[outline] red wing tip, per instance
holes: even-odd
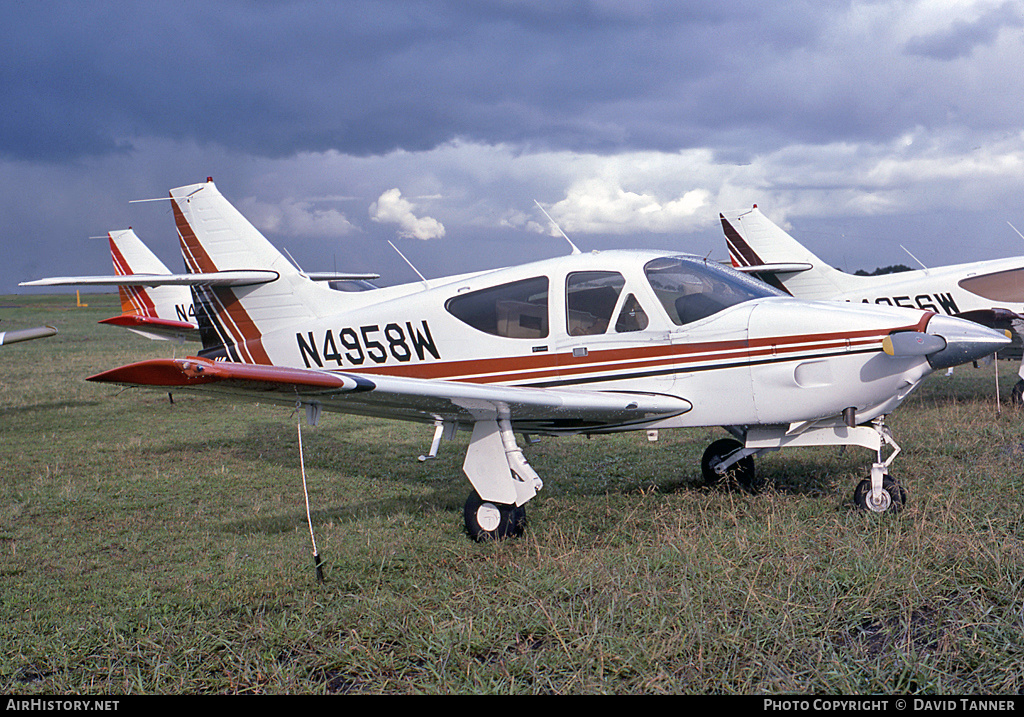
[[[144,386],[185,386],[217,380],[216,376],[204,376],[203,366],[208,363],[197,359],[155,359],[130,364],[87,377],[87,381]]]

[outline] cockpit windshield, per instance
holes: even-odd
[[[785,295],[768,285],[717,265],[700,259],[684,257],[663,257],[645,264],[645,273],[652,288],[671,319],[676,325],[682,325],[702,319],[726,308],[752,299]]]

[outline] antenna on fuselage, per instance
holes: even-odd
[[[920,260],[901,244],[900,247],[905,252],[924,269],[927,270],[928,267],[923,264]]]
[[[558,231],[562,235],[572,248],[572,254],[577,254],[581,253],[580,251],[567,235],[563,232],[559,225],[553,220],[540,203],[536,200],[534,200],[536,205]]]
[[[1008,221],[1007,220],[1007,224],[1023,239],[1024,239],[1024,234],[1023,234],[1018,230],[1016,228],[1013,224]]]
[[[425,288],[429,288],[429,282],[398,248],[388,239],[389,244],[407,264],[420,278],[424,284]]]

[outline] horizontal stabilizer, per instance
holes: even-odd
[[[99,323],[121,327],[152,340],[168,340],[180,342],[187,341],[196,341],[200,339],[198,326],[194,323],[135,314],[122,314],[106,319],[100,320]]]
[[[372,281],[380,278],[380,274],[368,273],[361,274],[332,272],[303,272],[303,275],[312,280],[320,282],[341,281]]]
[[[100,323],[130,328],[159,328],[182,331],[198,329],[194,323],[129,314],[123,314],[99,321]]]
[[[20,286],[104,285],[139,286],[191,286],[195,285],[218,286],[249,286],[270,283],[280,278],[278,272],[267,270],[230,270],[207,273],[179,274],[142,274],[98,276],[54,277],[19,283]]]
[[[742,266],[736,266],[735,269],[744,273],[762,274],[774,274],[799,273],[812,269],[814,265],[807,263],[773,263],[769,264],[765,264]]]

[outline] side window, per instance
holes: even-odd
[[[649,321],[648,316],[633,294],[629,294],[624,301],[615,325],[615,331],[618,333],[641,331],[647,328]]]
[[[537,277],[480,290],[450,298],[445,305],[446,310],[461,321],[476,329],[492,335],[511,338],[539,339],[548,336],[548,277]]]
[[[593,271],[569,273],[566,282],[567,331],[570,336],[579,336],[601,334],[606,332],[611,321],[616,304],[625,282],[621,274],[614,272]]]

